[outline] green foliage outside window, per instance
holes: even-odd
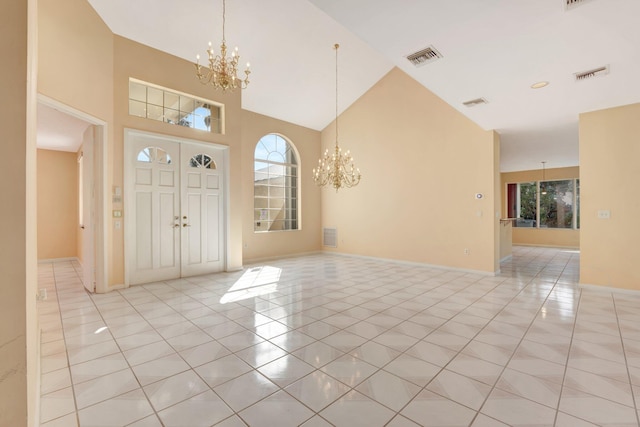
[[[527,220],[536,220],[536,183],[521,183],[520,186],[520,218]]]
[[[514,212],[519,219],[514,225],[520,227],[559,228],[573,228],[574,212],[577,212],[576,228],[580,228],[579,205],[579,180],[560,180],[556,181],[550,181],[519,183],[517,191],[519,204],[517,213]],[[509,195],[508,206],[516,206],[515,200]],[[576,193],[574,198],[574,190]]]

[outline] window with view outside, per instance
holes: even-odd
[[[552,228],[579,229],[580,225],[579,218],[579,179],[574,179],[567,180],[515,183],[507,184],[507,213],[509,218],[516,218],[513,224],[514,227]]]
[[[516,227],[537,227],[537,186],[536,182],[528,182],[526,183],[508,184],[508,218],[518,218],[512,225]]]
[[[580,230],[580,180],[576,178],[576,228]]]
[[[202,99],[133,79],[129,80],[129,114],[135,116],[164,122],[170,124],[217,133],[222,133],[222,112],[223,106],[212,101]]]
[[[256,146],[254,156],[254,231],[259,232],[294,230],[299,229],[298,212],[298,171],[297,159],[293,145],[282,136],[275,134],[269,134],[262,137]]]
[[[573,213],[574,199],[573,180],[565,180],[563,181],[548,181],[540,183],[541,192],[540,201],[540,228],[573,228]]]

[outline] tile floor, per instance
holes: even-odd
[[[636,396],[640,396],[640,295],[596,291],[577,287],[579,254],[573,251],[516,247],[512,259],[502,264],[502,275],[495,277],[366,259],[327,255],[304,256],[248,267],[243,271],[155,283],[101,295],[88,295],[81,285],[76,262],[41,264],[39,281],[50,297],[39,305],[42,334],[42,426],[108,426],[358,426],[639,426]]]

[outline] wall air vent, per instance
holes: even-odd
[[[471,100],[464,102],[463,101],[463,105],[467,107],[473,107],[478,105],[487,104],[488,102],[486,99],[482,98],[479,98]]]
[[[435,61],[443,57],[432,45],[426,48],[412,54],[405,56],[413,65],[417,67],[422,66]]]
[[[591,0],[562,0],[563,6],[566,11],[571,10],[575,8],[588,2],[593,1]]]
[[[337,246],[337,229],[335,228],[323,228],[323,246],[336,248]]]
[[[605,66],[599,67],[591,70],[575,73],[574,74],[576,81],[581,81],[609,74],[609,66],[607,65]]]

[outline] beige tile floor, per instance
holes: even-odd
[[[50,297],[39,306],[42,335],[42,426],[106,426],[368,426],[639,426],[636,397],[640,392],[640,295],[578,288],[579,255],[576,251],[515,247],[513,259],[502,264],[502,274],[496,277],[367,259],[327,255],[304,256],[251,266],[243,271],[155,283],[95,296],[84,292],[75,262],[41,264],[39,281]]]

